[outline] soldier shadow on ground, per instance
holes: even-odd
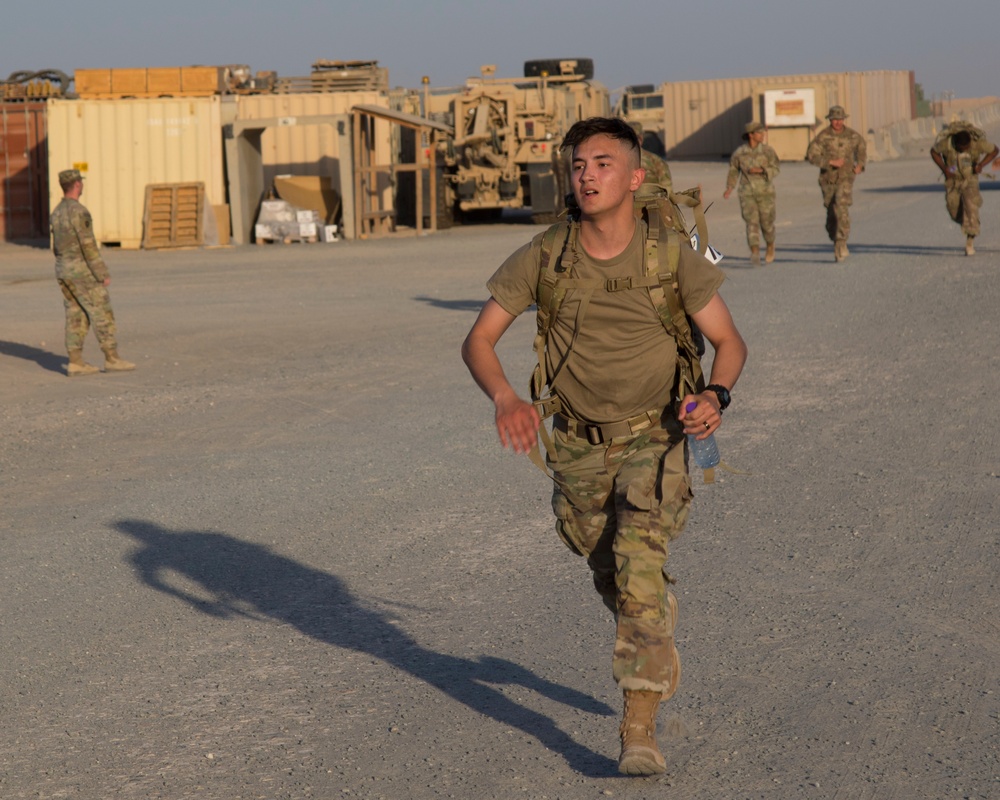
[[[849,247],[851,255],[861,255],[867,253],[880,253],[921,256],[933,256],[964,255],[964,239],[959,244],[936,246],[927,246],[907,244],[885,243],[878,244],[850,242]],[[781,262],[781,253],[821,253],[825,256],[820,259],[805,259],[801,258],[785,259],[800,263],[806,262],[813,263],[825,263],[834,264],[832,243],[826,246],[788,246],[778,248],[777,256],[775,263]]]
[[[425,303],[436,308],[458,311],[466,311],[478,313],[482,308],[484,304],[484,300],[480,299],[476,300],[446,300],[425,296],[416,296],[412,300]]]
[[[44,369],[61,374],[65,374],[68,358],[25,344],[0,340],[0,354],[35,362]]]
[[[388,616],[355,597],[340,578],[277,554],[266,547],[217,532],[193,530],[172,531],[146,520],[124,519],[113,523],[116,530],[133,538],[139,546],[129,559],[138,575],[147,586],[182,601],[206,615],[221,619],[250,619],[286,623],[319,642],[373,656],[435,688],[475,712],[535,737],[543,746],[561,755],[572,769],[590,778],[617,776],[617,763],[573,740],[548,717],[516,703],[492,686],[516,684],[585,713],[612,716],[617,712],[588,695],[541,678],[529,670],[505,659],[483,656],[475,660],[436,652],[417,643]],[[194,583],[208,596],[196,596],[168,582],[172,573]]]
[[[876,193],[880,194],[891,193],[938,193],[944,196],[945,188],[943,181],[935,184],[920,184],[889,187],[865,187],[859,191],[866,193]],[[981,178],[979,186],[981,192],[986,192],[1000,190],[1000,181],[987,179]]]

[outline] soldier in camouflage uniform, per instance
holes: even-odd
[[[51,214],[50,223],[56,260],[55,271],[63,296],[66,316],[65,339],[69,357],[67,374],[71,377],[97,373],[99,368],[85,362],[83,355],[84,343],[89,327],[93,325],[99,344],[105,355],[105,372],[133,370],[136,365],[121,358],[117,353],[116,326],[107,288],[112,281],[94,238],[91,214],[78,200],[84,190],[82,175],[77,169],[59,172],[59,181],[65,197]]]
[[[751,251],[751,263],[755,266],[760,266],[760,237],[762,232],[766,246],[765,259],[767,263],[773,262],[775,255],[775,222],[776,206],[773,180],[780,170],[779,159],[774,149],[764,142],[767,130],[759,121],[746,124],[743,139],[747,141],[732,154],[724,198],[728,199],[739,181],[739,197],[742,215],[747,228],[747,241]]]
[[[932,158],[945,176],[946,206],[952,219],[961,225],[966,237],[966,255],[975,255],[974,239],[980,232],[979,209],[983,202],[979,187],[979,174],[1000,152],[997,146],[988,141],[984,131],[966,122],[956,122],[945,128],[930,151]]]
[[[580,210],[580,222],[574,222],[559,264],[571,263],[570,278],[581,282],[568,290],[547,334],[546,379],[561,408],[554,418],[554,445],[547,458],[555,481],[552,501],[558,535],[573,552],[586,558],[598,593],[616,618],[616,637],[611,669],[624,697],[619,770],[626,774],[663,773],[666,765],[654,739],[658,702],[673,695],[681,674],[673,633],[678,610],[665,573],[668,545],[683,529],[692,495],[686,462],[685,433],[704,439],[721,425],[721,414],[746,359],[746,347],[718,290],[724,274],[682,241],[675,277],[684,308],[715,347],[711,385],[699,393],[676,397],[677,341],[667,332],[647,289],[637,285],[645,269],[647,225],[634,214],[633,197],[643,182],[639,142],[633,130],[620,119],[591,118],[572,126],[563,145],[572,149],[572,189]],[[464,343],[463,357],[477,383],[495,404],[495,421],[502,445],[528,454],[536,448],[540,418],[536,406],[520,397],[508,381],[496,353],[496,344],[518,315],[537,302],[545,232],[510,256],[487,283],[491,294]]]
[[[827,209],[827,231],[834,244],[834,257],[839,263],[850,255],[847,246],[850,230],[849,208],[853,201],[853,186],[856,175],[865,169],[867,158],[865,139],[858,133],[847,127],[844,121],[848,116],[842,106],[836,105],[830,108],[827,117],[831,124],[821,131],[810,144],[807,153],[807,160],[820,168],[819,183],[823,196],[824,205]]]
[[[672,192],[672,178],[669,166],[666,160],[642,146],[641,153],[641,165],[645,173],[643,183],[649,185],[656,185],[664,187],[668,193]],[[630,124],[641,143],[643,139],[643,128],[640,122],[631,122]]]

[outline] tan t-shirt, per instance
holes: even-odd
[[[676,342],[664,329],[646,288],[612,292],[599,289],[594,291],[568,359],[556,378],[556,387],[568,417],[595,423],[617,422],[670,404],[676,369]],[[536,301],[542,233],[509,257],[488,282],[488,288],[495,301],[509,313],[518,316]],[[720,269],[683,243],[677,277],[682,301],[688,315],[703,309],[725,279]],[[640,221],[629,245],[619,256],[609,260],[595,259],[581,251],[573,277],[605,279],[644,275],[645,223]],[[571,343],[583,291],[570,289],[550,329],[547,370],[550,376]],[[552,254],[552,267],[559,254]]]

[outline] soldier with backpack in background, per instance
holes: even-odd
[[[537,455],[538,436],[549,439],[541,418],[554,412],[553,440],[546,457],[554,482],[552,503],[559,537],[575,553],[586,558],[598,593],[617,620],[612,672],[624,698],[619,772],[643,776],[666,771],[655,737],[657,705],[676,691],[681,663],[673,640],[678,608],[665,571],[669,543],[684,528],[692,495],[686,460],[685,433],[704,438],[718,429],[748,351],[719,292],[723,272],[695,251],[670,217],[669,204],[645,205],[637,215],[634,196],[644,180],[638,137],[626,121],[595,117],[572,125],[562,145],[572,150],[571,184],[579,218],[553,226],[510,256],[487,283],[491,294],[463,344],[462,355],[476,382],[495,404],[495,420],[501,443],[519,453]],[[532,383],[535,404],[519,396],[506,377],[495,347],[514,320],[534,303],[538,306],[537,368]],[[715,348],[710,385],[705,387],[691,340],[688,314]]]
[[[970,123],[962,121],[950,124],[942,130],[930,152],[932,158],[945,176],[946,206],[952,220],[961,225],[966,237],[965,253],[969,256],[975,255],[974,239],[980,232],[980,221],[979,210],[983,201],[979,186],[979,174],[1000,152],[1000,148],[987,140],[985,132]]]

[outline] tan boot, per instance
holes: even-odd
[[[73,377],[98,373],[99,369],[95,366],[88,363],[84,360],[82,349],[78,350],[72,350],[68,351],[69,361],[67,368],[67,376]]]
[[[114,347],[105,351],[106,360],[104,370],[106,372],[129,371],[136,369],[136,365],[121,358]]]
[[[765,256],[765,262],[769,264],[773,262],[775,257],[775,246],[774,242],[772,242],[767,244]]]
[[[756,247],[751,247],[751,264],[754,266],[761,266],[760,255],[760,250],[759,246],[754,246]]]
[[[849,253],[845,240],[838,240],[835,242],[834,255],[835,261],[838,262],[844,261],[848,257]]]
[[[665,772],[665,761],[656,744],[655,736],[657,711],[660,700],[660,693],[648,691],[636,691],[624,690],[624,714],[620,729],[622,747],[619,762],[619,773],[629,775],[651,775]]]
[[[974,240],[974,236],[967,236],[967,239],[965,247],[965,252],[967,256],[971,256],[975,255]]]

